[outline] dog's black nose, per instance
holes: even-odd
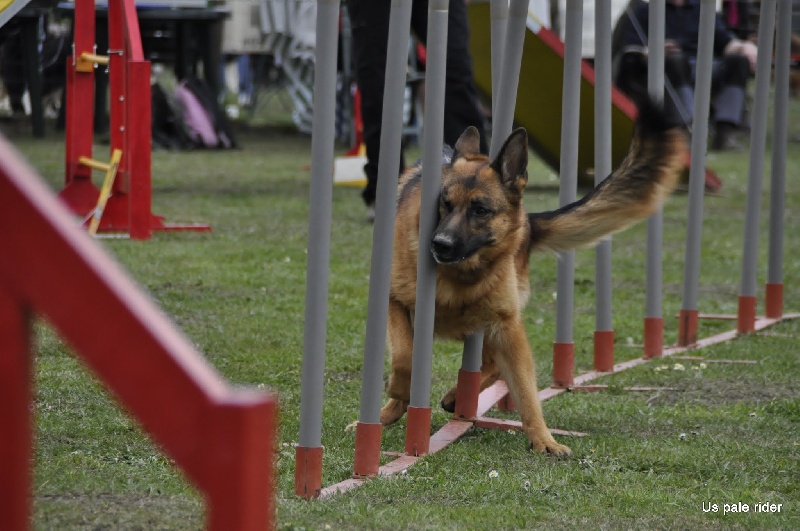
[[[455,245],[453,238],[445,234],[439,233],[434,235],[431,242],[431,250],[437,262],[448,262],[452,261],[454,257]]]

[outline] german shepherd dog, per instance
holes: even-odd
[[[528,271],[530,253],[535,250],[556,252],[585,247],[652,214],[675,186],[684,165],[687,147],[684,131],[670,122],[660,108],[648,100],[639,104],[638,117],[629,153],[618,168],[584,198],[553,211],[527,214],[523,206],[523,192],[527,183],[528,144],[526,132],[520,128],[511,134],[494,160],[480,153],[478,131],[469,127],[458,140],[450,157],[444,157],[438,224],[430,243],[430,251],[438,264],[435,303],[435,334],[440,338],[460,340],[477,331],[484,330],[481,376],[481,391],[502,376],[519,411],[523,427],[533,450],[558,456],[568,455],[571,449],[555,441],[545,423],[537,391],[533,358],[521,317],[530,294]],[[405,171],[399,182],[388,321],[388,344],[391,355],[391,372],[386,393],[390,398],[381,411],[381,424],[391,425],[405,414],[409,403],[419,234],[421,166]],[[455,411],[455,386],[441,399],[444,410]]]

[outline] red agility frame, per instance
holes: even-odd
[[[33,440],[31,346],[31,316],[34,311],[46,318],[95,374],[106,383],[116,396],[208,499],[207,528],[219,530],[274,528],[274,464],[277,424],[277,400],[272,395],[230,387],[111,258],[75,223],[65,208],[4,138],[0,138],[0,241],[4,242],[0,260],[0,476],[0,519],[5,529],[30,529],[31,502],[31,465]]]
[[[76,0],[74,15],[74,43],[73,56],[68,59],[66,97],[66,158],[65,187],[59,195],[72,212],[84,218],[96,205],[100,190],[91,182],[91,169],[79,161],[81,156],[91,157],[93,141],[94,101],[94,65],[81,58],[87,54],[108,62],[110,98],[110,150],[121,149],[123,154],[111,196],[105,209],[99,231],[127,232],[133,239],[149,239],[152,231],[178,230],[207,231],[212,229],[207,225],[165,225],[163,217],[151,214],[151,109],[150,62],[144,60],[137,14],[134,0],[108,0],[109,45],[108,56],[98,56],[95,44],[95,0]]]

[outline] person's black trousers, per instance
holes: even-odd
[[[367,205],[374,203],[376,193],[383,106],[383,96],[391,0],[348,0],[348,7],[351,20],[356,78],[361,95],[361,107],[364,130],[363,134],[368,162],[364,169],[368,183],[362,194]],[[486,152],[486,142],[483,124],[483,117],[478,104],[477,91],[474,85],[471,58],[468,50],[469,34],[465,3],[461,0],[454,0],[449,3],[449,13],[444,132],[444,142],[452,146],[469,125],[477,127],[481,134],[481,148]],[[411,21],[411,30],[424,44],[427,34],[428,0],[414,0]],[[404,163],[401,156],[401,171]]]

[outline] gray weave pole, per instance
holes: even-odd
[[[758,48],[756,68],[756,83],[752,116],[750,147],[749,173],[746,203],[740,296],[749,297],[756,297],[756,279],[758,256],[758,239],[760,210],[765,152],[767,115],[769,99],[770,81],[776,6],[775,0],[761,1],[758,38]]]
[[[576,200],[577,192],[578,132],[579,128],[581,45],[583,3],[579,0],[567,0],[566,17],[566,28],[564,60],[561,138],[559,199],[561,207]],[[567,251],[559,254],[557,277],[557,288],[555,342],[559,344],[568,344],[573,342],[573,311],[575,251]]]
[[[490,5],[491,56],[492,104],[492,116],[496,115],[497,111],[495,108],[501,75],[501,67],[503,60],[503,52],[505,41],[506,30],[508,22],[509,12],[509,5],[508,0],[491,0]]]
[[[359,419],[361,423],[376,424],[380,423],[380,409],[382,396],[390,279],[396,205],[398,170],[400,163],[400,149],[402,134],[402,110],[408,58],[407,51],[410,28],[412,0],[392,0],[386,68],[376,202],[376,214],[373,237],[364,362]]]
[[[316,29],[317,41],[315,62],[316,66],[314,85],[314,114],[312,124],[312,148],[311,178],[309,205],[309,226],[305,310],[305,317],[299,439],[299,446],[307,448],[321,448],[322,412],[324,376],[331,223],[332,215],[332,172],[334,155],[336,92],[336,75],[339,9],[339,0],[322,0],[318,3]]]
[[[430,244],[438,217],[438,200],[441,186],[442,144],[444,132],[445,76],[446,68],[449,0],[430,0],[429,4],[425,95],[423,171],[422,175],[416,296],[414,326],[410,405],[414,407],[430,407],[430,402],[437,267],[430,249]]]
[[[511,0],[506,10],[499,4],[503,1],[492,0],[491,14],[501,18],[492,23],[492,31],[501,24],[502,16],[507,15],[507,23],[498,29],[504,38],[492,36],[493,119],[492,141],[490,148],[490,157],[494,158],[511,132],[513,125],[513,118],[516,101],[523,46],[526,27],[528,4],[527,0]],[[466,338],[462,358],[462,369],[473,372],[480,370],[482,359],[483,330],[472,334]],[[494,63],[496,55],[501,57],[502,62]],[[495,73],[495,64],[499,64],[499,75]],[[496,91],[494,85],[495,81],[497,84]]]
[[[494,100],[493,108],[495,112],[493,119],[492,139],[489,156],[494,158],[512,131],[518,84],[526,26],[528,5],[527,0],[511,0],[508,10],[508,20],[505,35],[505,42],[502,48],[502,60],[496,96]]]
[[[772,143],[773,147],[771,173],[769,239],[769,257],[767,282],[771,284],[782,284],[784,223],[786,163],[786,150],[788,131],[788,110],[792,4],[791,0],[778,0],[775,69],[774,108]]]
[[[646,267],[646,290],[645,317],[662,319],[662,252],[663,230],[663,214],[661,208],[647,220]],[[665,5],[664,0],[651,0],[649,7],[648,45],[649,49],[648,60],[648,92],[655,101],[663,102],[664,82],[664,53],[665,31],[664,27]]]
[[[595,5],[595,117],[594,146],[595,184],[598,184],[609,175],[612,169],[612,159],[611,88],[612,84],[611,73],[611,0],[598,0]],[[596,330],[605,331],[612,329],[612,253],[611,238],[600,242],[596,248],[595,264],[596,268],[596,284],[595,316]]]
[[[693,115],[694,119],[692,128],[691,149],[692,157],[690,170],[688,211],[683,283],[683,295],[682,310],[696,311],[698,307],[698,288],[699,282],[705,175],[706,155],[711,89],[711,76],[713,64],[714,44],[714,29],[716,14],[715,0],[703,0],[701,4],[698,47]]]

